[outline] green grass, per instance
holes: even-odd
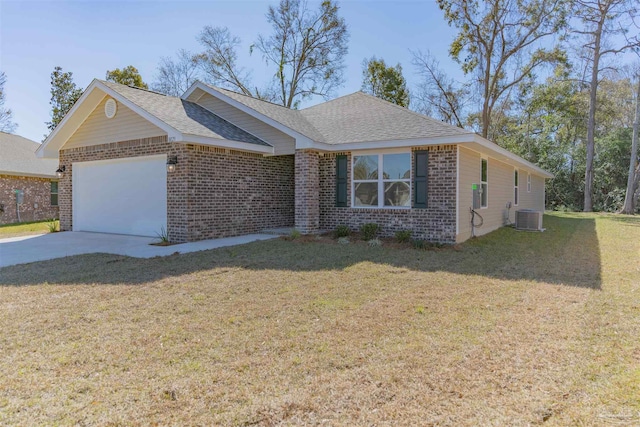
[[[52,220],[43,220],[45,221],[29,222],[14,224],[10,224],[0,225],[0,239],[3,238],[16,237],[28,235],[49,233],[49,224]],[[59,221],[55,220],[56,226],[59,230]]]
[[[309,239],[263,241],[237,247],[145,260],[112,255],[86,255],[0,269],[0,424],[37,425],[195,425],[533,425],[640,425],[640,218],[592,214],[555,214],[545,216],[546,233],[528,233],[506,228],[453,249],[422,250],[369,247],[362,241],[347,245]]]

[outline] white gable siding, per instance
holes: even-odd
[[[205,94],[195,102],[215,114],[247,132],[252,134],[270,144],[274,147],[274,151],[276,155],[295,154],[295,139],[242,111],[220,100],[209,94]]]
[[[112,119],[108,119],[105,115],[104,110],[104,106],[108,98],[106,95],[99,104],[68,140],[62,149],[124,141],[157,136],[163,136],[167,133],[151,123],[119,102],[117,104],[117,113]]]

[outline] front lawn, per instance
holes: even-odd
[[[590,214],[555,214],[545,216],[546,233],[527,233],[505,228],[454,249],[425,251],[295,240],[271,240],[238,247],[146,260],[110,255],[86,255],[0,269],[0,424],[41,425],[376,425],[634,425],[640,424],[640,218]]]
[[[47,220],[43,221],[29,222],[23,223],[19,223],[0,225],[0,239],[6,238],[23,236],[37,234],[44,234],[50,232],[50,225],[53,223],[52,220]],[[55,229],[59,231],[59,221],[55,219]]]

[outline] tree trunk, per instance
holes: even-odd
[[[590,100],[587,129],[587,144],[586,148],[587,154],[586,163],[584,197],[584,212],[591,212],[593,209],[592,195],[593,197],[593,167],[595,152],[595,120],[598,82],[601,38],[605,16],[603,15],[599,20],[597,29],[595,33],[593,61],[590,90]]]
[[[635,191],[638,179],[637,170],[640,165],[637,165],[638,147],[638,142],[640,127],[640,72],[637,77],[638,79],[638,84],[636,96],[636,102],[635,117],[633,127],[633,131],[631,153],[628,180],[624,204],[620,213],[627,214],[634,214],[635,210]]]

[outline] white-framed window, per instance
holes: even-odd
[[[531,192],[531,175],[529,172],[527,175],[527,191],[528,193]]]
[[[518,169],[514,169],[514,205],[518,207],[519,201],[519,173]]]
[[[357,154],[352,155],[352,206],[360,208],[411,208],[411,152],[405,152],[401,153]]]
[[[481,208],[488,208],[488,160],[485,158],[481,158],[481,185],[480,189],[481,193]]]

